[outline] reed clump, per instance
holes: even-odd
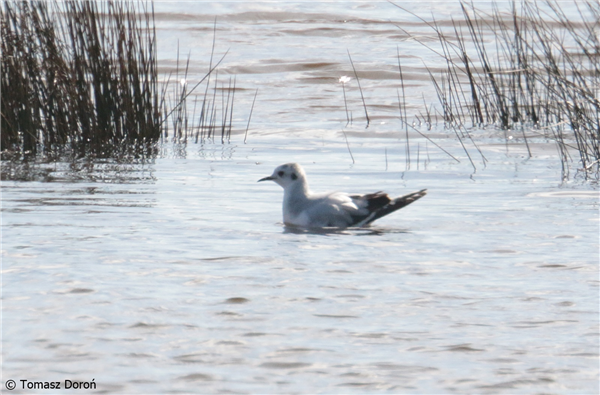
[[[224,83],[212,76],[225,55],[213,63],[214,41],[209,71],[191,86],[188,78],[189,56],[185,68],[180,69],[178,57],[175,71],[159,79],[157,59],[157,42],[152,2],[119,0],[104,2],[78,0],[54,1],[4,1],[1,10],[2,61],[1,142],[2,159],[9,163],[26,159],[57,161],[102,158],[124,159],[131,158],[151,158],[160,153],[156,143],[168,141],[177,143],[216,141],[230,142],[233,124],[233,107],[236,89],[235,77]],[[194,91],[202,85],[205,91],[198,94]]]
[[[505,130],[519,130],[531,157],[529,138],[540,137],[556,141],[563,169],[563,177],[567,179],[571,162],[577,162],[576,169],[587,177],[600,175],[600,70],[600,2],[592,1],[570,3],[577,10],[568,14],[564,11],[565,4],[554,1],[544,3],[524,1],[511,3],[510,9],[502,12],[495,3],[492,12],[483,12],[473,3],[461,2],[462,15],[460,20],[452,20],[450,27],[421,19],[433,29],[438,38],[439,50],[422,41],[423,45],[440,55],[445,60],[445,66],[437,70],[428,69],[441,106],[441,114],[446,125],[460,131],[464,137],[466,128],[493,125]]]
[[[67,147],[81,155],[108,156],[132,146],[141,146],[156,141],[160,136],[162,116],[159,105],[156,47],[156,34],[153,26],[153,14],[146,4],[123,1],[103,2],[74,1],[60,2],[33,1],[28,2],[5,1],[3,5],[1,18],[2,56],[1,152],[19,152],[23,154],[52,153]]]

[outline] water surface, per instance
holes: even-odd
[[[183,54],[191,48],[194,68],[189,79],[200,78],[208,62],[214,19],[218,15],[218,49],[232,48],[220,73],[236,75],[240,90],[236,127],[243,131],[255,88],[260,90],[247,145],[238,133],[229,144],[210,143],[181,146],[166,141],[158,158],[138,163],[89,162],[37,164],[2,182],[3,380],[17,380],[16,393],[36,393],[20,389],[20,381],[92,381],[105,393],[509,393],[598,393],[598,193],[596,184],[578,179],[563,182],[554,144],[546,139],[530,140],[534,157],[529,157],[518,133],[508,146],[495,130],[478,131],[474,140],[487,160],[486,164],[471,141],[467,147],[476,169],[471,165],[458,140],[439,126],[425,133],[458,159],[460,164],[417,133],[410,133],[408,166],[405,135],[397,120],[396,45],[400,46],[417,98],[408,105],[418,109],[423,93],[430,94],[420,59],[432,55],[404,37],[390,20],[426,30],[417,19],[383,3],[174,3],[156,3],[163,68],[174,67],[177,39]],[[282,190],[275,184],[255,182],[281,163],[301,162],[315,191],[338,190],[361,193],[383,190],[395,196],[428,187],[427,197],[365,229],[330,232],[291,231],[281,224]],[[373,120],[366,130],[356,85],[348,85],[349,101],[355,122],[347,126],[339,76],[351,74],[346,49],[366,74],[363,85]],[[441,20],[450,20],[458,5],[436,3]]]

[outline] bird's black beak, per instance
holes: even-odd
[[[269,177],[265,177],[257,181],[258,182],[266,181],[270,180],[274,180],[276,178],[272,176],[267,176]]]

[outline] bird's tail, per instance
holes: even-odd
[[[404,207],[410,204],[426,195],[426,188],[417,192],[414,192],[394,199],[388,204],[378,211],[377,211],[375,215],[366,222],[365,225],[374,221],[380,218]]]

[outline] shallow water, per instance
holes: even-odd
[[[478,171],[474,171],[458,141],[436,128],[430,133],[459,163],[418,135],[411,136],[412,161],[407,170],[404,139],[393,121],[394,95],[385,96],[392,77],[364,79],[374,96],[390,103],[373,111],[380,116],[366,131],[360,122],[345,128],[352,157],[342,133],[345,115],[338,78],[348,72],[346,46],[359,40],[352,50],[362,54],[378,36],[393,65],[395,50],[384,4],[328,3],[316,12],[306,3],[278,4],[279,10],[241,3],[206,6],[208,16],[172,3],[161,3],[159,36],[181,37],[181,47],[207,49],[212,41],[197,41],[196,34],[211,35],[214,14],[219,14],[219,42],[232,46],[230,66],[249,95],[240,94],[240,125],[256,87],[261,91],[247,145],[236,135],[230,144],[192,144],[184,147],[165,142],[159,159],[137,164],[93,163],[35,165],[26,171],[29,181],[2,181],[3,380],[17,380],[16,393],[54,393],[21,389],[21,381],[96,381],[96,392],[121,393],[598,393],[598,273],[599,197],[596,184],[577,181],[561,182],[561,168],[552,142],[532,139],[532,159],[517,138],[509,147],[491,131],[481,131],[475,141],[487,159],[486,167],[472,144],[468,146]],[[314,191],[372,192],[383,189],[395,196],[428,187],[428,196],[365,229],[325,232],[296,231],[281,225],[281,190],[276,184],[256,183],[282,162],[302,162]],[[281,43],[257,51],[236,42]],[[260,64],[287,64],[283,66],[259,73]],[[292,54],[309,59],[310,66],[302,66]],[[337,27],[354,16],[346,33]],[[371,64],[380,76],[386,67]],[[173,39],[160,44],[173,50]],[[165,54],[164,68],[174,59]],[[334,75],[324,83],[318,75]]]
[[[303,149],[282,148],[284,140],[270,137],[254,144],[194,152],[185,159],[169,156],[128,170],[131,182],[7,182],[3,183],[4,378],[36,380],[95,379],[100,391],[127,393],[195,392],[290,393],[465,393],[591,393],[596,390],[598,330],[598,191],[556,183],[559,169],[549,168],[546,159],[524,160],[489,151],[491,166],[475,176],[448,162],[444,154],[432,155],[427,170],[400,172],[391,154],[386,172],[381,149],[398,143],[392,139],[364,140],[353,167],[343,141],[327,140],[291,141]],[[428,187],[427,197],[366,229],[327,233],[293,232],[281,226],[281,189],[275,184],[255,183],[278,163],[288,160],[303,162],[314,188],[369,192],[383,187],[394,195]]]

